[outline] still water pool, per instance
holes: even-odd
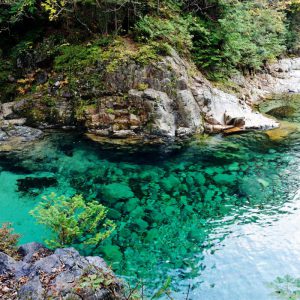
[[[268,283],[288,274],[300,278],[300,159],[299,102],[293,98],[285,98],[285,102],[278,96],[271,105],[262,105],[262,111],[272,113],[286,122],[279,131],[246,133],[224,137],[219,135],[204,139],[196,139],[187,145],[131,148],[95,144],[80,135],[55,132],[50,133],[41,141],[19,152],[0,155],[0,223],[12,222],[16,232],[22,235],[21,243],[33,241],[41,241],[51,234],[27,213],[41,200],[41,196],[53,192],[59,195],[83,194],[87,199],[97,199],[109,208],[109,217],[117,223],[117,229],[111,237],[105,241],[99,251],[111,265],[117,274],[124,276],[129,282],[142,281],[149,294],[170,277],[172,284],[172,297],[176,299],[209,300],[262,300],[277,299]],[[288,114],[278,113],[280,105],[296,107],[293,109],[283,108]]]

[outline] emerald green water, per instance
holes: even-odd
[[[161,285],[168,276],[172,278],[173,299],[185,299],[189,289],[189,299],[262,300],[275,298],[265,284],[286,273],[300,278],[300,199],[298,195],[300,191],[299,171],[300,165],[300,140],[298,111],[299,103],[294,99],[297,108],[284,120],[291,121],[294,129],[283,139],[274,139],[264,131],[224,137],[217,135],[204,140],[196,139],[187,145],[159,146],[133,148],[102,145],[91,142],[79,134],[51,132],[41,141],[19,152],[0,155],[0,222],[12,222],[16,231],[22,234],[21,243],[32,241],[41,241],[50,234],[27,213],[40,201],[42,195],[53,191],[57,194],[72,195],[79,192],[89,199],[96,198],[110,208],[109,217],[117,223],[117,229],[99,250],[115,271],[131,282],[142,279],[149,293]],[[270,110],[268,106],[262,106],[263,111]],[[39,179],[25,181],[27,177]]]

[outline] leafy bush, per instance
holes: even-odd
[[[36,11],[36,0],[18,0],[12,1],[8,0],[4,0],[1,2],[0,11],[0,33],[6,31],[8,31],[12,25],[19,22],[23,20],[24,17],[32,16]]]
[[[153,41],[159,41],[164,42],[172,46],[180,52],[185,53],[192,47],[192,37],[190,33],[189,29],[191,22],[191,18],[186,17],[186,18],[176,15],[169,19],[163,18],[156,16],[146,15],[137,22],[134,29],[135,34],[138,41],[146,42]]]
[[[85,273],[81,276],[78,284],[78,288],[82,288],[83,289],[87,288],[92,290],[95,291],[101,288],[114,288],[116,283],[116,279],[114,277],[111,273],[105,273],[104,274],[102,270],[96,270],[95,274],[91,274],[87,272],[85,275]]]
[[[293,53],[295,53],[299,54],[300,52],[300,3],[298,2],[293,2],[293,3],[289,8],[287,13],[288,27],[287,46],[289,50]]]
[[[205,69],[218,69],[223,71],[237,69],[251,69],[256,70],[260,69],[265,61],[273,59],[285,51],[285,46],[286,31],[285,22],[285,17],[283,13],[269,5],[268,1],[262,1],[250,0],[248,1],[230,1],[222,2],[222,12],[220,18],[216,21],[205,21],[198,19],[198,21],[206,30],[194,30],[194,46],[193,50],[194,58],[198,66]]]
[[[34,54],[39,49],[39,55],[31,55],[34,62],[39,56],[50,58],[45,62],[51,65],[54,56],[54,70],[60,72],[69,72],[70,77],[76,77],[73,73],[96,64],[100,61],[106,71],[112,72],[121,64],[133,59],[141,64],[147,64],[157,59],[161,55],[167,55],[173,47],[181,54],[189,57],[190,51],[197,66],[215,77],[225,77],[236,69],[254,71],[260,69],[267,60],[272,60],[286,51],[285,47],[294,52],[300,51],[300,8],[299,0],[282,1],[256,0],[207,0],[203,1],[149,0],[142,0],[132,1],[128,0],[88,1],[78,0],[75,6],[73,1],[35,0],[18,0],[14,1],[4,0],[4,6],[0,8],[0,33],[5,32],[5,38],[0,39],[1,46],[6,44],[10,37],[9,33],[13,24],[22,22],[26,24],[25,18],[36,19],[36,29],[24,29],[24,34],[20,40],[17,35],[22,25],[14,26],[15,33],[11,35],[15,37],[6,51],[13,58],[23,56],[27,59],[27,54]],[[64,37],[63,41],[55,43],[39,43],[44,35],[50,32],[55,27],[45,20],[41,10],[46,11],[51,20],[60,20],[54,33],[61,32]],[[128,48],[122,43],[129,35],[142,45],[132,45]],[[93,37],[99,37],[89,43],[85,42]],[[13,94],[13,88],[5,94]],[[38,20],[43,20],[42,26]],[[69,41],[71,45],[64,42]]]
[[[49,197],[44,197],[42,202],[33,210],[29,213],[37,219],[38,223],[43,224],[52,230],[53,238],[45,242],[50,248],[73,246],[79,248],[80,244],[94,248],[97,248],[101,242],[109,236],[114,230],[116,226],[114,223],[106,218],[107,213],[107,209],[96,201],[86,202],[81,195],[76,195],[70,198],[62,196],[59,197],[52,193]]]
[[[0,229],[0,252],[3,252],[12,257],[17,258],[18,258],[17,249],[17,244],[19,240],[20,236],[20,235],[11,233],[13,232],[13,228],[12,228],[10,223],[4,223]]]
[[[54,66],[55,70],[60,71],[71,71],[69,72],[75,71],[87,66],[96,63],[100,59],[101,55],[101,49],[99,46],[79,45],[73,45],[65,44],[60,47],[59,52],[60,50],[60,55],[57,56],[54,61]]]
[[[6,102],[11,101],[14,97],[16,93],[16,87],[15,83],[13,83],[9,82],[9,76],[13,76],[14,74],[13,65],[10,60],[4,59],[1,56],[1,51],[0,54],[0,103],[2,102]]]
[[[197,22],[201,27],[195,27],[192,29],[193,39],[193,44],[192,55],[193,59],[197,66],[203,69],[213,71],[226,67],[223,57],[223,52],[222,48],[223,44],[223,35],[220,28],[220,24],[215,24],[211,21],[204,21],[199,18],[198,17]]]

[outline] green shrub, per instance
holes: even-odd
[[[12,228],[10,223],[4,223],[0,229],[0,252],[3,252],[10,256],[14,258],[18,258],[17,249],[17,244],[19,240],[20,236],[20,235],[11,233],[13,232],[13,228]]]
[[[18,58],[29,53],[33,50],[36,43],[43,35],[43,29],[41,28],[34,28],[25,33],[20,40],[19,38],[18,42],[11,48],[10,53],[10,55],[14,61],[15,63],[17,59]],[[43,48],[43,46],[44,40],[39,44],[39,48]],[[49,47],[49,49],[53,49],[53,47]]]
[[[294,2],[289,8],[287,15],[288,25],[287,47],[288,48],[290,52],[298,54],[300,53],[300,3]]]
[[[56,71],[68,71],[70,72],[77,71],[88,66],[96,63],[101,57],[101,48],[96,45],[74,45],[64,44],[66,45],[61,45],[59,50],[61,54],[55,57],[54,63],[54,67]]]
[[[86,202],[80,194],[69,198],[62,196],[59,197],[52,193],[49,197],[44,197],[42,202],[33,210],[29,213],[37,219],[38,223],[46,225],[51,230],[53,235],[52,239],[46,241],[46,243],[50,248],[73,246],[78,248],[81,245],[89,246],[93,248],[97,248],[101,242],[111,234],[116,227],[114,223],[106,218],[107,209],[96,201]]]
[[[156,16],[146,15],[137,22],[135,26],[134,31],[136,35],[137,40],[143,42],[156,41],[160,41],[168,44],[172,46],[180,52],[185,53],[192,47],[192,37],[189,30],[189,27],[191,23],[191,19],[182,17],[178,15],[173,16],[171,19],[163,18]]]
[[[1,58],[1,52],[0,54],[0,103],[2,102],[6,102],[11,101],[14,97],[16,93],[16,84],[8,81],[9,77],[14,75],[13,65],[10,60],[5,59]]]
[[[146,83],[139,83],[137,86],[137,90],[142,91],[143,91],[149,88],[149,85]]]
[[[151,43],[152,44],[141,46],[137,52],[132,54],[132,59],[134,60],[138,63],[142,65],[146,65],[154,61],[157,61],[159,57],[158,51],[156,47],[157,47],[156,43],[155,45]]]
[[[210,20],[205,21],[198,19],[198,21],[206,30],[201,30],[193,28],[194,39],[193,56],[198,66],[203,69],[208,69],[213,71],[220,70],[223,72],[229,71],[230,72],[235,69],[248,69],[257,70],[261,68],[266,61],[274,59],[285,51],[285,40],[286,36],[285,15],[280,11],[269,5],[267,1],[262,1],[250,0],[248,1],[227,1],[222,2],[222,13],[219,19],[214,22]]]

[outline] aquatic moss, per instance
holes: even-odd
[[[274,108],[267,112],[267,114],[269,114],[278,118],[284,118],[294,116],[292,115],[296,112],[296,108],[291,106],[285,105],[283,106]]]
[[[102,250],[102,254],[103,252],[105,256],[111,260],[117,259],[115,260],[117,261],[121,261],[122,259],[122,254],[119,247],[115,245],[107,244],[108,245],[104,245],[101,250]]]

